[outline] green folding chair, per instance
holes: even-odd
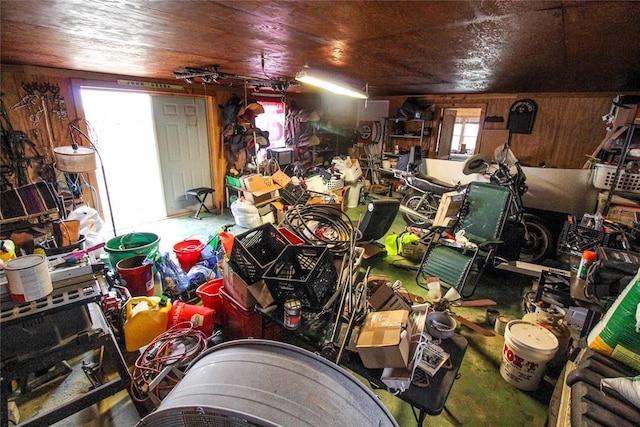
[[[426,277],[437,277],[442,284],[452,286],[464,297],[469,297],[474,293],[480,278],[486,266],[491,260],[496,249],[502,242],[500,238],[503,229],[508,217],[511,200],[511,194],[509,188],[482,182],[472,182],[469,187],[460,211],[458,221],[453,229],[454,233],[464,229],[464,236],[472,243],[471,247],[457,247],[456,242],[447,242],[441,238],[442,230],[436,230],[429,241],[416,276],[416,283],[426,289]],[[478,269],[470,292],[464,295],[463,290],[475,265]]]

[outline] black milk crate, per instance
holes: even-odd
[[[329,298],[335,287],[338,277],[334,263],[332,254],[328,248],[323,246],[303,245],[288,245],[270,266],[263,277],[275,301],[280,304],[291,298],[300,300],[303,306],[316,309],[321,307]]]
[[[291,206],[299,204],[305,204],[309,198],[309,194],[302,186],[289,183],[284,188],[280,190],[280,197],[286,204]]]
[[[588,250],[595,251],[602,246],[607,246],[614,243],[613,233],[604,232],[593,228],[586,227],[576,224],[565,222],[559,240],[558,251],[562,253],[569,254],[574,256],[581,257],[583,251]]]
[[[229,261],[234,271],[248,284],[252,284],[262,279],[262,275],[288,244],[288,242],[284,235],[270,223],[267,223],[235,236]]]

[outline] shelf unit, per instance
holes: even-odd
[[[626,181],[620,181],[623,176],[628,180],[629,177],[623,175],[625,167],[627,155],[629,154],[630,147],[636,127],[640,123],[640,119],[636,118],[627,126],[626,134],[618,163],[613,177],[610,181],[610,188],[607,194],[607,198],[603,208],[602,213],[605,217],[608,215],[614,194],[624,194],[628,196],[629,194],[624,192],[624,188],[618,189],[619,185]],[[640,196],[638,193],[636,196]]]
[[[411,146],[419,145],[421,150],[425,150],[424,142],[427,135],[430,133],[431,128],[424,125],[428,122],[423,119],[410,119],[410,120],[391,118],[387,118],[385,145],[384,152],[394,152],[397,145],[399,149],[410,150]]]

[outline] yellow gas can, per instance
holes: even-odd
[[[152,342],[155,338],[167,330],[172,305],[166,296],[161,297],[155,296],[149,297],[134,297],[129,300],[126,305],[126,318],[124,328],[125,344],[127,351],[134,352],[147,345]]]

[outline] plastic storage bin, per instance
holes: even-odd
[[[269,266],[279,255],[289,242],[271,223],[267,223],[240,234],[236,235],[234,241],[229,260],[229,262],[235,272],[249,285],[254,283],[261,279],[263,274]]]
[[[597,164],[595,167],[595,171],[593,177],[593,186],[599,189],[606,190],[611,189],[616,172],[618,166],[614,165]],[[636,193],[640,193],[640,174],[633,174],[627,173],[622,169],[615,190],[616,191]]]
[[[271,322],[265,322],[264,338],[262,335],[262,330],[263,320],[261,315],[252,308],[244,308],[231,296],[227,293],[224,287],[219,290],[222,297],[223,307],[223,330],[225,335],[228,339],[251,338],[260,338],[273,339],[278,338],[284,330]]]
[[[579,258],[584,250],[594,250],[601,246],[608,246],[610,242],[614,240],[612,234],[591,228],[586,227],[571,223],[565,222],[559,239],[558,251],[562,253],[572,255]]]
[[[333,289],[337,280],[337,274],[331,252],[325,247],[305,245],[288,245],[263,275],[265,281],[275,301],[282,304],[289,299],[299,299],[304,307],[319,308],[323,305]]]

